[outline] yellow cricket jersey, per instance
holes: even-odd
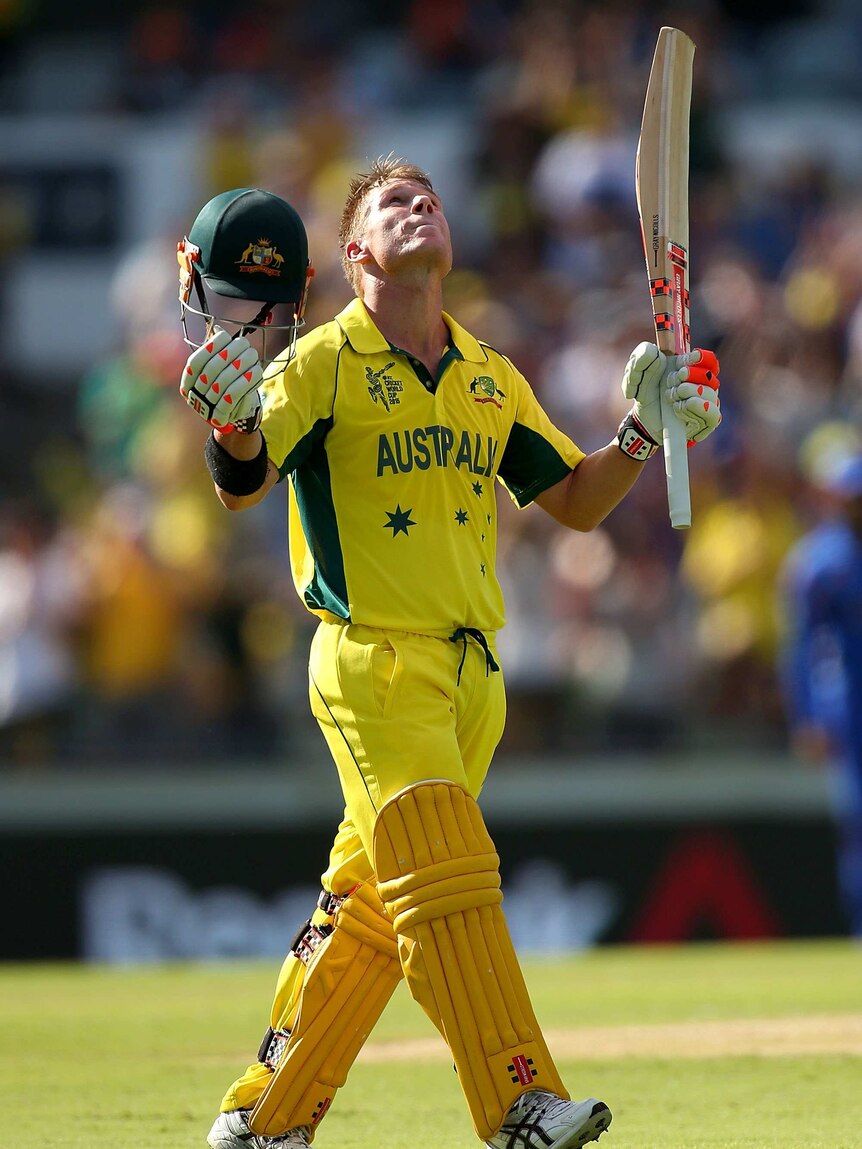
[[[374,627],[446,635],[462,625],[493,631],[504,623],[504,602],[495,572],[496,516],[494,479],[499,477],[520,507],[566,476],[585,454],[550,422],[528,384],[506,357],[478,340],[444,314],[452,339],[434,380],[418,362],[392,346],[377,329],[360,300],[354,300],[333,320],[299,339],[290,364],[270,367],[263,384],[263,431],[269,457],[290,480],[289,531],[292,572],[297,591],[310,611],[325,619],[344,619]]]

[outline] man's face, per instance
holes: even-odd
[[[348,245],[348,254],[357,250],[370,258],[365,263],[367,270],[376,266],[389,276],[409,270],[435,271],[443,278],[452,267],[452,249],[449,228],[438,196],[413,180],[396,179],[371,190],[368,197],[366,214],[358,230],[357,239]]]

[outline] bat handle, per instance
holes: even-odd
[[[687,449],[687,443],[684,424],[676,417],[671,403],[663,391],[661,398],[661,404],[663,424],[663,446],[671,526],[676,529],[688,529],[691,525],[691,511]]]

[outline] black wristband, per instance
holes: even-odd
[[[261,449],[257,456],[250,460],[240,460],[233,457],[211,434],[206,441],[204,453],[207,467],[217,487],[226,493],[237,496],[250,495],[259,490],[266,478],[268,462],[266,443],[261,434]]]

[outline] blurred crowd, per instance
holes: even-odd
[[[500,490],[499,563],[509,614],[499,642],[511,698],[503,754],[629,754],[786,746],[786,727],[776,667],[783,629],[779,576],[786,553],[819,512],[818,475],[830,453],[857,439],[862,405],[862,201],[848,168],[813,146],[777,163],[751,162],[727,136],[728,109],[805,94],[862,109],[856,61],[862,25],[851,4],[784,6],[784,16],[755,22],[709,2],[658,7],[634,0],[440,0],[390,5],[338,1],[318,7],[291,3],[135,6],[114,49],[122,61],[100,109],[141,119],[177,108],[196,119],[202,141],[199,204],[226,188],[261,184],[291,201],[306,221],[316,273],[306,323],[327,321],[351,297],[337,258],[336,226],[349,175],[369,158],[355,147],[393,107],[462,133],[450,164],[430,172],[446,202],[448,184],[458,189],[452,223],[457,255],[445,302],[458,321],[514,359],[556,422],[587,451],[609,442],[626,408],[618,384],[631,347],[652,333],[633,187],[634,151],[655,35],[663,22],[684,28],[697,44],[692,116],[691,226],[693,339],[720,354],[724,427],[690,455],[694,525],[685,533],[669,526],[663,470],[658,458],[621,507],[590,535],[566,532],[535,508],[520,513]],[[0,523],[0,768],[34,768],[47,763],[192,765],[239,759],[299,763],[318,749],[307,712],[305,664],[313,621],[294,596],[286,556],[285,501],[277,494],[241,517],[228,515],[214,498],[201,455],[206,431],[175,395],[185,355],[177,320],[175,235],[158,235],[123,256],[113,280],[115,348],[34,412],[21,397],[7,430]],[[811,45],[822,47],[820,72],[811,65]]]

